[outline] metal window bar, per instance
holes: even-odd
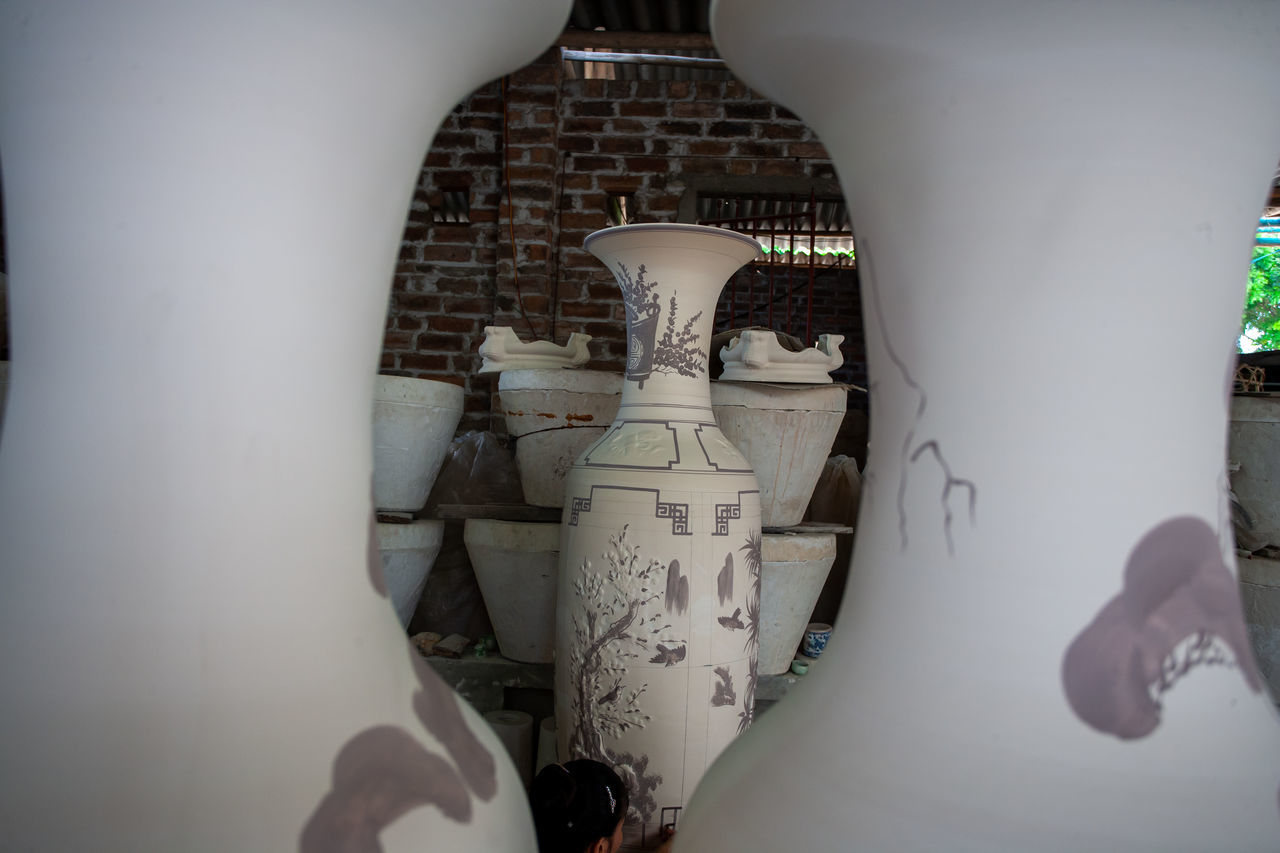
[[[740,282],[746,276],[747,324],[754,326],[757,306],[755,280],[758,273],[767,279],[767,298],[765,302],[768,328],[776,329],[774,308],[782,284],[777,275],[777,243],[785,233],[790,261],[786,266],[784,332],[793,335],[800,322],[796,315],[796,240],[808,233],[808,252],[804,267],[805,316],[803,341],[807,345],[813,345],[813,312],[816,271],[819,256],[817,241],[819,232],[845,234],[846,228],[832,229],[830,225],[844,225],[843,203],[824,201],[822,211],[812,190],[806,204],[800,201],[801,209],[797,210],[797,200],[794,194],[783,199],[754,196],[713,196],[702,201],[732,208],[730,217],[700,217],[701,224],[728,228],[760,239],[762,229],[768,232],[769,245],[765,261],[757,261],[734,276],[730,281],[724,328],[732,328],[737,324]],[[786,213],[780,210],[785,203]]]

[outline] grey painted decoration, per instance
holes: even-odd
[[[652,719],[643,706],[648,683],[627,687],[622,682],[630,664],[643,660],[671,667],[683,661],[688,651],[685,638],[674,636],[658,599],[666,597],[658,582],[665,576],[670,588],[671,564],[644,557],[639,547],[629,541],[629,525],[610,538],[603,572],[594,571],[588,562],[573,583],[573,596],[585,606],[572,612],[573,654],[569,661],[571,728],[568,738],[571,756],[591,758],[617,767],[631,790],[633,817],[648,822],[657,806],[651,793],[661,782],[661,776],[647,772],[648,756],[633,756],[606,747],[602,735],[611,739],[632,728],[642,728]],[[595,698],[603,695],[608,701]]]
[[[680,312],[677,292],[671,293],[666,311],[665,326],[661,339],[657,335],[663,312],[659,295],[655,291],[659,282],[647,279],[646,265],[639,264],[634,278],[624,264],[618,263],[615,273],[622,287],[627,318],[628,352],[625,379],[638,382],[640,388],[653,372],[670,373],[695,378],[706,375],[706,353],[694,328],[703,314],[698,311],[682,323],[676,318]]]
[[[718,623],[723,627],[730,630],[744,629],[747,625],[741,620],[742,608],[737,606],[731,615],[717,617]]]
[[[593,485],[587,497],[576,496],[571,499],[569,517],[567,523],[571,526],[577,526],[581,514],[591,511],[594,494],[597,489],[615,489],[623,491],[636,491],[653,493],[655,500],[654,518],[671,519],[672,535],[690,535],[688,517],[689,511],[688,504],[662,501],[659,490],[655,488],[646,488],[604,485]]]
[[[1079,718],[1094,729],[1124,740],[1146,737],[1160,725],[1164,696],[1197,667],[1220,666],[1238,668],[1251,691],[1260,692],[1262,685],[1252,655],[1242,615],[1237,580],[1223,561],[1216,533],[1204,520],[1186,515],[1166,520],[1147,533],[1132,550],[1124,571],[1123,586],[1067,648],[1062,665],[1062,679],[1068,703]]]
[[[726,555],[724,564],[717,576],[717,593],[720,605],[722,605],[733,597],[733,579],[734,565],[732,551]]]
[[[688,576],[681,573],[679,561],[673,558],[668,565],[664,600],[665,608],[668,613],[674,612],[681,615],[687,610],[689,594]]]
[[[710,704],[715,707],[734,706],[737,701],[731,674],[727,666],[720,666],[713,669],[717,680],[714,686],[714,691]]]

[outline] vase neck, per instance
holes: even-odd
[[[722,282],[707,280],[682,282],[682,287],[665,286],[647,275],[649,271],[641,264],[635,271],[622,266],[616,271],[622,290],[627,319],[627,356],[621,404],[623,415],[630,409],[660,407],[675,410],[666,417],[690,416],[698,409],[710,416],[710,398],[707,365],[715,304]]]

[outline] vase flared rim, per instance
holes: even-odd
[[[583,247],[589,251],[592,243],[603,237],[637,233],[672,232],[687,234],[704,234],[708,236],[715,235],[753,247],[759,255],[763,250],[760,243],[750,236],[724,228],[686,223],[641,223],[628,225],[613,226],[592,232],[584,239]]]

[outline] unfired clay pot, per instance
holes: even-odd
[[[407,523],[379,523],[377,527],[378,543],[384,579],[392,605],[403,628],[407,628],[425,586],[431,568],[440,551],[444,533],[444,521],[423,519]]]
[[[548,663],[554,661],[555,641],[555,612],[560,536],[560,525],[556,523],[535,523],[477,519],[467,519],[464,530],[464,541],[502,655],[513,660],[532,663]]]
[[[13,379],[0,449],[0,562],[7,582],[0,598],[0,822],[6,849],[40,851],[418,851],[535,851],[525,789],[492,730],[420,660],[388,606],[370,497],[375,376],[398,249],[425,153],[442,116],[475,88],[533,59],[563,30],[568,1],[196,0],[11,0],[0,11],[0,128],[13,352]]]
[[[374,458],[374,506],[381,510],[414,513],[423,507],[445,458],[462,414],[464,394],[461,386],[445,382],[404,377],[378,375],[375,390],[373,416]]]
[[[851,849],[862,851],[1275,851],[1280,834],[1280,723],[1250,649],[1241,611],[1226,489],[1229,394],[1253,233],[1280,154],[1280,4],[1267,0],[988,0],[717,0],[712,7],[713,38],[736,77],[795,112],[832,154],[854,222],[868,361],[872,437],[848,590],[823,662],[712,767],[679,822],[676,851]],[[1133,386],[1134,354],[1159,350],[1162,368]]]
[[[847,404],[847,389],[838,385],[785,385],[719,380],[711,384],[711,399],[717,422],[725,435],[745,455],[756,474],[761,490],[762,526],[783,527],[798,524],[802,519],[843,420]]]
[[[795,656],[811,615],[836,556],[836,535],[828,533],[780,534],[765,533],[763,537],[763,557],[761,581],[761,627],[759,657],[759,672],[764,675],[774,675],[786,672]]]
[[[557,616],[556,716],[561,758],[591,758],[618,766],[631,791],[631,811],[625,831],[628,843],[653,843],[661,826],[680,811],[706,766],[753,719],[760,604],[759,580],[761,555],[758,484],[745,458],[717,428],[711,407],[706,368],[713,310],[727,277],[760,253],[756,241],[730,231],[702,226],[654,224],[609,228],[589,236],[585,247],[603,261],[621,285],[626,306],[629,356],[618,415],[603,437],[578,458],[566,481]]]
[[[601,437],[616,415],[621,397],[622,377],[614,372],[549,368],[505,370],[499,376],[499,397],[508,433],[515,439],[515,456],[526,503],[537,506],[560,507],[564,502],[564,479],[572,464],[584,450]]]

